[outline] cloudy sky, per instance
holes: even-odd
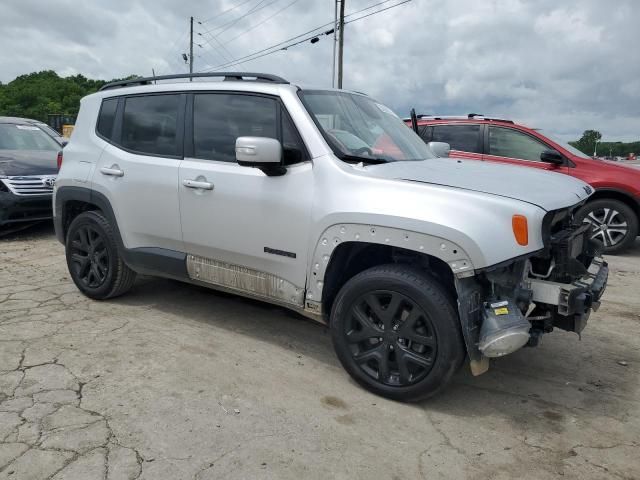
[[[566,139],[578,138],[583,130],[593,128],[602,131],[605,140],[638,140],[640,129],[640,0],[625,0],[416,0],[353,22],[345,27],[345,88],[366,92],[392,107],[400,115],[405,117],[412,106],[420,113],[456,114],[473,112],[504,116],[553,131]],[[89,77],[109,79],[133,74],[172,73],[188,70],[180,56],[188,50],[188,18],[196,18],[195,70],[222,69],[270,72],[305,86],[331,87],[332,37],[323,35],[314,45],[307,41],[261,58],[234,65],[252,54],[333,21],[333,0],[212,0],[190,1],[162,0],[2,0],[0,7],[0,81],[7,83],[20,74],[51,68],[62,75],[81,73]],[[351,20],[403,1],[391,0],[364,11],[382,0],[346,0],[346,13]]]

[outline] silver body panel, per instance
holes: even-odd
[[[528,168],[520,166],[449,158],[438,158],[419,162],[399,162],[367,167],[372,175],[388,178],[403,179],[435,185],[439,185],[501,196],[530,203],[546,210],[560,209],[586,199],[592,190],[584,190],[584,182],[568,175]]]

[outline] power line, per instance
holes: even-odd
[[[326,27],[333,24],[333,22],[328,23],[301,34],[295,36],[283,41],[279,43],[245,56],[237,58],[233,61],[243,60],[244,59],[272,49],[279,46],[283,45],[288,42],[296,39],[313,32],[316,32],[322,28]],[[317,33],[307,38],[301,41],[305,41],[317,35]],[[211,67],[214,68],[219,68],[217,67]]]
[[[212,48],[223,58],[227,61],[233,61],[233,56],[229,50],[223,45],[219,41],[216,37],[212,36],[210,38],[218,44],[220,48],[212,44],[207,37],[200,33],[198,33],[205,42]],[[228,57],[227,54],[225,54],[228,53]]]
[[[250,15],[251,15],[275,3],[280,0],[273,0],[266,4],[259,7],[259,5],[266,0],[261,0],[255,7],[244,15],[238,18],[232,23],[215,34],[215,38],[219,36],[226,31],[230,29],[243,19]]]
[[[185,50],[182,46],[176,53],[176,46],[186,37],[188,41],[189,29],[187,28],[171,45],[167,50],[169,53],[169,59],[167,62],[171,68],[175,68],[176,63],[173,59],[175,53],[176,57]]]
[[[378,3],[369,6],[355,12],[353,12],[347,15],[345,15],[345,18],[350,17],[357,14],[376,7],[390,2],[395,0],[385,0]]]
[[[253,30],[261,25],[265,23],[285,10],[292,6],[300,0],[294,0],[282,8],[266,18],[260,22],[252,26],[243,32],[223,42],[222,44],[225,45]]]
[[[177,42],[181,41],[186,34],[187,36],[189,33],[189,28],[187,28],[171,45],[172,46],[168,49],[173,51],[174,47],[179,43]]]
[[[220,61],[221,57],[225,61],[226,61],[219,52],[216,52],[217,56],[218,57],[214,57],[210,50],[205,49],[201,44],[195,43],[201,50],[200,50],[203,55],[197,54],[195,56],[204,60],[203,65],[212,65]]]
[[[215,39],[221,32],[215,35],[209,33],[229,24],[233,21],[222,24],[207,31],[198,34],[223,58],[227,61],[241,60],[250,56],[261,53],[277,46],[285,44],[286,42],[291,41],[334,24],[334,22],[329,22],[322,25],[311,30],[295,36],[281,42],[271,47],[255,52],[251,55],[246,56],[233,60],[233,56],[229,50],[224,46],[254,28],[253,26],[245,32],[222,43]],[[395,0],[385,0],[346,15],[345,18],[348,18],[381,5]],[[228,55],[222,55],[219,49],[204,37],[205,34],[210,34],[211,38],[215,40],[217,44],[225,50]],[[218,17],[239,7],[251,0],[247,0],[221,13]],[[260,23],[256,27],[271,18],[298,1],[296,0]],[[245,16],[251,13],[256,13],[254,9],[260,5],[264,0],[262,0],[242,16]],[[204,23],[217,17],[212,17],[205,21],[197,22],[200,24]],[[268,3],[265,7],[269,5]]]
[[[271,5],[280,0],[271,0],[268,4],[262,5],[266,0],[261,0],[246,12],[238,17],[230,21],[218,26],[204,32],[202,33],[210,34],[215,31],[217,31],[214,36],[218,36],[224,32],[231,28],[241,20]]]
[[[224,44],[219,41],[217,37],[221,35],[225,31],[232,27],[245,17],[280,0],[274,0],[261,7],[259,6],[267,0],[261,0],[251,8],[248,12],[233,20],[222,25],[222,27],[227,26],[215,34],[216,35],[209,33],[217,29],[216,28],[204,32],[198,33],[210,46],[217,50],[218,50],[204,35],[209,35],[213,41],[215,41],[221,48],[225,52],[221,52],[226,61],[233,59],[233,55],[225,46],[227,42]]]
[[[330,25],[334,25],[334,21],[331,21],[306,32],[287,39],[281,42],[261,50],[254,52],[251,54],[235,59],[234,61],[241,60],[267,51],[272,49],[283,45],[290,41],[295,40],[305,35],[310,34],[326,27]],[[375,7],[384,4],[394,0],[385,0],[378,3],[349,14],[344,17],[347,18]],[[310,37],[303,40],[303,42],[319,34],[316,33]]]
[[[399,3],[390,6],[362,16],[356,18],[345,22],[345,24],[353,23],[354,22],[362,19],[382,12],[396,7],[409,2],[412,0],[404,0]],[[387,3],[385,2],[380,2],[383,3]]]
[[[282,50],[286,50],[291,47],[295,46],[317,37],[333,33],[333,29],[320,33],[311,33],[333,24],[335,22],[330,22],[302,34],[295,36],[266,48],[262,49],[229,62],[205,69],[200,71],[208,71],[228,68],[242,64],[250,61],[255,60]],[[382,12],[409,2],[412,0],[403,0],[403,1],[363,16],[350,20],[344,23],[352,23],[363,18]],[[350,14],[344,17],[347,18],[382,4],[387,3],[392,0],[388,0]],[[311,34],[299,40],[291,43],[286,43],[299,38],[305,36],[306,34]]]
[[[226,10],[215,16],[209,18],[205,20],[199,21],[198,24],[203,24],[208,22],[214,19],[217,19],[222,16],[229,12],[230,12],[236,9],[252,0],[245,0],[237,5]]]
[[[229,63],[220,65],[203,70],[204,71],[216,70],[221,69],[227,68],[245,63],[275,53],[279,51],[286,50],[289,48],[305,42],[314,38],[324,35],[333,34],[333,29],[326,32],[319,34],[314,34],[304,38],[300,40],[289,44],[277,49],[269,51],[260,55],[254,56],[255,54],[240,58],[233,61]],[[253,58],[246,58],[251,57]]]

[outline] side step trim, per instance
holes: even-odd
[[[188,275],[193,280],[221,286],[233,290],[250,294],[254,296],[273,300],[298,307],[303,307],[304,301],[304,289],[296,286],[284,279],[268,273],[229,263],[189,254],[186,262]]]

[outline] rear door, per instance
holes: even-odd
[[[183,251],[178,194],[178,176],[183,148],[185,95],[177,93],[125,96],[119,99],[113,126],[102,131],[99,122],[97,135],[109,143],[104,150],[98,162],[93,177],[93,189],[106,196],[113,209],[125,248],[155,247]]]
[[[513,128],[491,125],[486,126],[485,141],[485,152],[483,159],[489,161],[512,164],[565,173],[568,173],[568,166],[560,166],[550,163],[541,161],[540,156],[542,152],[553,148],[540,140],[522,131]]]
[[[432,141],[448,143],[451,148],[450,157],[462,158],[482,160],[482,145],[481,124],[455,124],[435,124],[424,126],[420,126],[418,132],[422,139],[427,143]]]

